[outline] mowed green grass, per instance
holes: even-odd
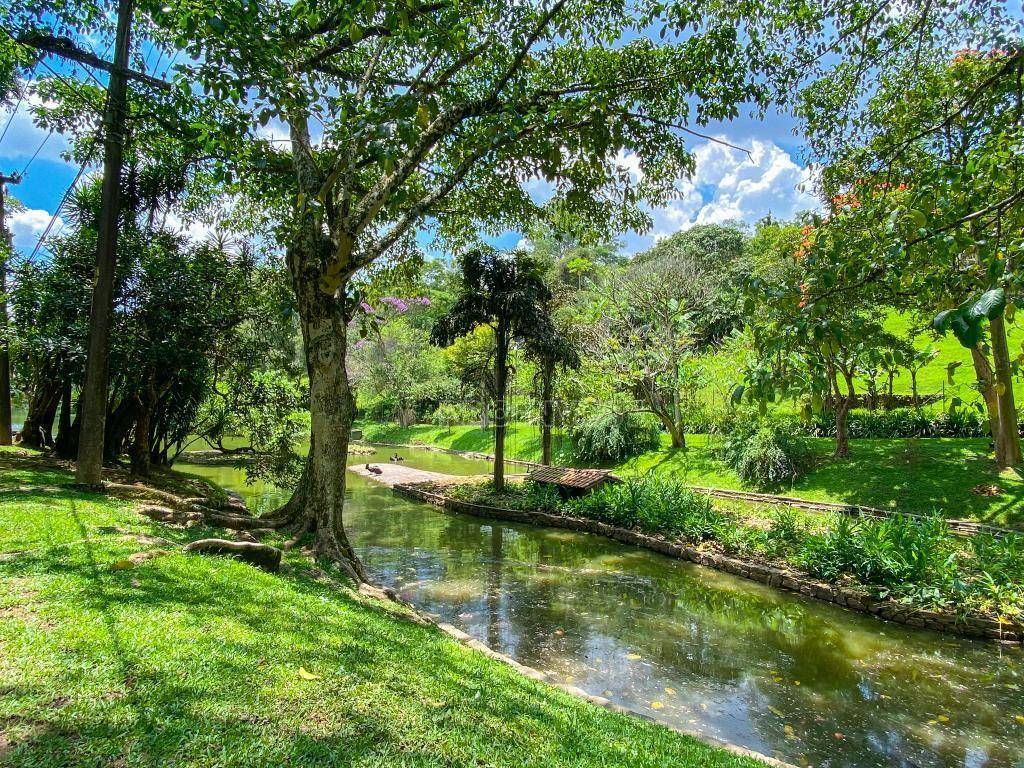
[[[843,460],[832,459],[833,439],[810,439],[815,455],[814,467],[793,485],[778,491],[810,500],[853,503],[908,512],[938,513],[948,518],[976,520],[998,525],[1024,527],[1024,476],[1014,469],[999,474],[988,454],[988,439],[939,438],[882,440],[851,440],[851,457]],[[688,435],[686,450],[670,450],[667,435],[660,450],[643,454],[613,467],[618,474],[629,475],[657,472],[677,477],[692,485],[730,489],[747,489],[733,470],[715,456],[715,438],[704,435]],[[419,425],[403,429],[388,425],[364,425],[365,439],[401,443],[422,443],[460,450],[492,452],[494,433],[469,424],[448,429]],[[524,424],[511,424],[506,449],[507,457],[537,461],[541,455],[535,426]],[[1002,490],[998,496],[981,495],[971,490],[987,484],[996,485]]]
[[[640,720],[610,713],[522,677],[508,667],[461,646],[437,630],[409,622],[382,605],[312,578],[300,553],[288,554],[289,572],[273,576],[233,560],[182,554],[179,545],[208,531],[173,531],[138,516],[131,503],[60,487],[70,477],[0,462],[0,640],[0,765],[30,768],[93,766],[552,766],[695,766],[745,768],[760,765]],[[110,568],[133,553],[156,548],[168,553],[122,569]],[[139,540],[137,536],[160,536],[168,541]]]

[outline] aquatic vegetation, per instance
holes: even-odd
[[[723,514],[715,509],[708,495],[694,492],[684,485],[670,479],[658,476],[647,476],[642,478],[632,478],[620,483],[606,485],[595,492],[577,499],[567,500],[562,507],[564,513],[599,520],[623,527],[635,528],[652,533],[665,533],[678,535],[690,540],[701,541],[714,538],[716,530],[723,522]]]

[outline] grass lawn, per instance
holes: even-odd
[[[272,576],[233,560],[180,554],[180,545],[209,531],[171,529],[136,515],[132,503],[63,487],[70,475],[0,453],[0,764],[7,766],[341,766],[759,766],[641,720],[609,713],[516,674],[512,669],[461,646],[438,631],[400,618],[393,609],[313,579],[300,552],[287,554],[287,572]],[[133,567],[112,567],[138,551],[168,550]]]
[[[851,441],[851,457],[840,461],[830,458],[835,442],[824,438],[810,440],[816,453],[815,467],[792,487],[778,490],[811,500],[855,503],[910,512],[939,512],[950,518],[977,520],[994,524],[1024,527],[1024,477],[1018,472],[997,473],[986,455],[988,440],[943,438]],[[652,472],[668,473],[694,485],[734,489],[744,488],[735,473],[713,455],[713,448],[707,435],[689,435],[687,450],[670,451],[666,435],[662,450],[647,453],[616,466],[615,471],[625,475]],[[364,439],[403,443],[425,443],[460,450],[492,452],[493,433],[468,424],[447,429],[425,424],[402,429],[387,425],[364,425]],[[516,424],[510,426],[506,449],[508,457],[538,461],[540,453],[535,425]],[[982,483],[996,484],[1003,490],[999,496],[981,496],[970,490]]]

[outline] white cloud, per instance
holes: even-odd
[[[777,218],[789,218],[800,212],[817,208],[818,203],[811,193],[811,171],[798,163],[783,149],[773,142],[759,139],[736,141],[722,135],[719,139],[750,148],[749,158],[745,153],[711,141],[704,142],[694,149],[696,167],[692,178],[677,181],[679,197],[659,208],[650,211],[655,224],[648,235],[634,234],[626,237],[627,249],[640,251],[663,238],[696,224],[715,223],[736,220],[752,223],[770,213]],[[619,164],[631,168],[637,166],[635,155],[626,155]]]
[[[5,161],[19,161],[19,167],[2,169],[6,172],[20,171],[22,164],[27,162],[38,149],[37,160],[47,160],[57,162],[65,162],[60,155],[69,149],[69,145],[63,136],[56,132],[48,138],[49,130],[35,126],[29,107],[41,105],[43,100],[36,94],[30,92],[11,120],[10,125],[0,145],[0,157]],[[4,113],[0,118],[0,132],[7,123],[8,113]]]
[[[39,209],[21,209],[9,214],[7,218],[7,224],[12,234],[15,249],[29,255],[35,247],[40,237],[51,220],[52,214],[47,211]],[[62,229],[64,224],[62,219],[58,217],[51,230],[52,234]]]
[[[283,145],[289,143],[290,139],[290,132],[288,126],[281,120],[275,118],[268,121],[266,125],[259,126],[256,131],[257,136],[277,144]]]

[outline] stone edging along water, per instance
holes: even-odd
[[[686,727],[665,723],[648,714],[616,704],[605,697],[591,694],[576,686],[559,682],[543,671],[524,665],[513,658],[494,649],[449,623],[441,622],[400,597],[392,590],[366,584],[360,586],[359,591],[376,599],[393,601],[402,605],[414,615],[416,621],[433,626],[463,645],[509,666],[527,678],[557,688],[563,692],[612,712],[641,719],[698,741],[742,757],[752,758],[775,768],[798,768],[792,764],[750,749]]]
[[[899,515],[916,519],[925,519],[926,515],[908,512],[902,512],[856,504],[815,501],[794,497],[772,494],[687,485],[690,490],[719,498],[818,511],[835,512],[866,517],[883,518]],[[947,519],[950,532],[955,535],[968,537],[984,532],[997,537],[1020,532],[975,521]],[[424,450],[489,461],[495,460],[492,454],[464,451],[427,444],[407,444],[369,441],[359,441],[367,445]],[[505,463],[535,468],[544,467],[539,463],[516,459],[505,459]]]
[[[1024,625],[979,617],[967,617],[949,613],[916,608],[874,598],[852,588],[818,581],[801,572],[703,550],[655,536],[613,526],[599,521],[569,517],[537,511],[517,510],[462,501],[436,492],[436,486],[424,487],[419,484],[398,484],[393,487],[394,492],[453,511],[483,517],[594,533],[621,542],[753,580],[770,586],[815,598],[882,619],[922,629],[1016,644],[1024,642]]]

